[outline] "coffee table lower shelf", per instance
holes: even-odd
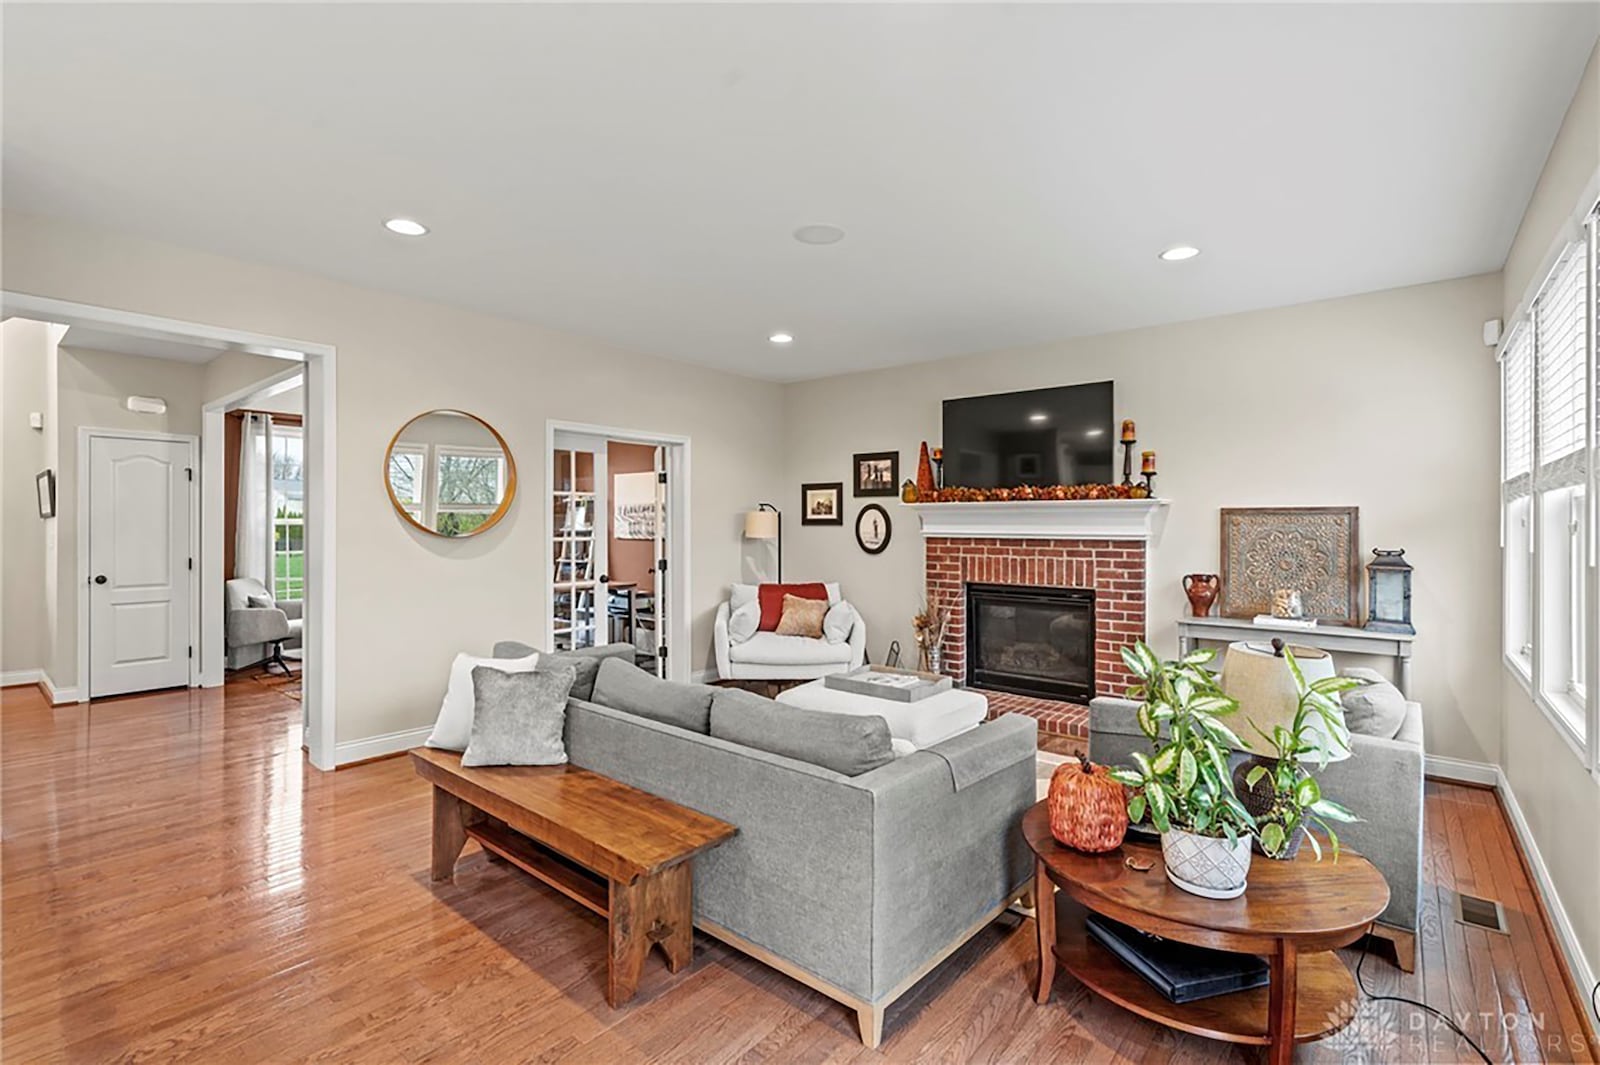
[[[1269,988],[1263,987],[1181,1004],[1172,1002],[1100,944],[1090,939],[1084,926],[1082,908],[1063,898],[1058,912],[1056,956],[1062,967],[1090,990],[1124,1008],[1163,1025],[1209,1038],[1244,1044],[1271,1045],[1268,1030]],[[1299,958],[1294,1037],[1296,1043],[1319,1040],[1343,1028],[1354,1016],[1359,1004],[1357,987],[1349,970],[1335,952],[1304,954]]]

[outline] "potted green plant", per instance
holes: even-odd
[[[1235,771],[1236,778],[1242,776],[1246,802],[1256,817],[1255,836],[1263,853],[1270,858],[1287,860],[1296,857],[1303,841],[1309,841],[1319,860],[1323,854],[1311,827],[1325,832],[1336,861],[1339,851],[1339,839],[1330,822],[1350,823],[1359,819],[1346,808],[1323,795],[1319,784],[1308,766],[1314,762],[1319,772],[1325,769],[1336,748],[1349,751],[1336,696],[1366,683],[1358,679],[1337,676],[1325,677],[1308,683],[1292,652],[1285,648],[1281,652],[1294,681],[1298,696],[1297,710],[1289,725],[1275,725],[1270,734],[1256,727],[1255,731],[1272,746],[1274,754],[1269,759],[1253,758]]]
[[[1132,790],[1128,813],[1135,824],[1148,819],[1161,834],[1164,864],[1169,879],[1181,889],[1209,898],[1233,898],[1244,892],[1250,861],[1254,819],[1237,797],[1228,764],[1229,752],[1243,744],[1221,719],[1237,710],[1239,705],[1220,690],[1216,678],[1204,667],[1216,656],[1213,650],[1198,650],[1173,661],[1163,661],[1141,641],[1122,651],[1123,660],[1138,681],[1128,696],[1142,701],[1137,716],[1141,730],[1152,741],[1153,755],[1133,754],[1135,766],[1114,768],[1112,776]]]

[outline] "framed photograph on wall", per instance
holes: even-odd
[[[853,456],[854,476],[853,496],[858,497],[883,497],[894,496],[898,493],[899,470],[899,454],[896,450],[872,453],[858,453]]]
[[[802,525],[843,525],[842,504],[843,482],[802,484]]]
[[[56,479],[53,470],[47,469],[36,476],[36,485],[39,515],[41,519],[48,519],[56,516]]]

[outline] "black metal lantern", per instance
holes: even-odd
[[[1374,549],[1375,558],[1368,563],[1368,619],[1364,628],[1375,631],[1414,634],[1415,630],[1411,622],[1411,582],[1413,567],[1405,561],[1403,549]]]

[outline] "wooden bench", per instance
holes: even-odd
[[[420,747],[410,752],[417,773],[433,785],[431,875],[435,882],[450,879],[467,838],[476,840],[490,855],[502,858],[607,919],[609,927],[607,1002],[614,1008],[633,998],[645,956],[653,944],[661,944],[670,971],[677,973],[693,959],[692,857],[734,836],[735,826],[593,772],[570,765],[464,768],[459,753]]]

